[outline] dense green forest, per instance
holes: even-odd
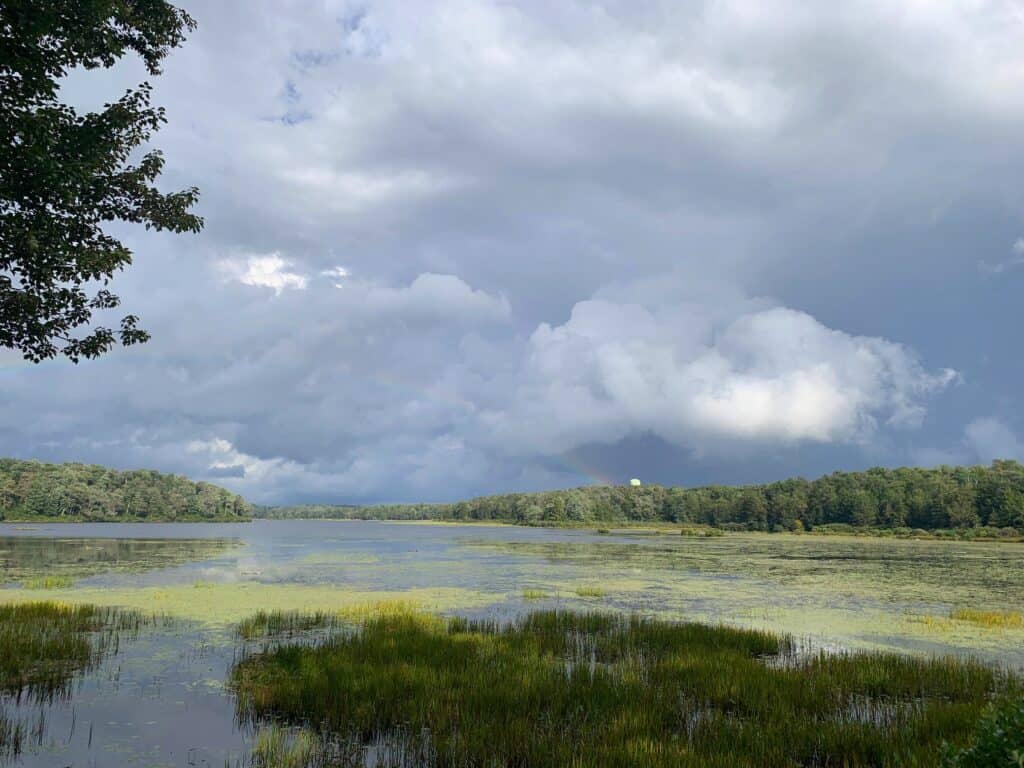
[[[863,472],[835,473],[813,481],[797,478],[762,485],[685,488],[656,486],[596,486],[546,492],[505,494],[446,504],[385,505],[365,507],[315,506],[264,508],[256,512],[262,516],[373,519],[422,519],[508,522],[534,525],[640,522],[692,523],[737,530],[808,530],[828,526],[894,530],[917,529],[929,531],[959,529],[994,535],[1015,535],[1024,530],[1024,466],[1014,461],[996,461],[989,467],[873,468]]]
[[[250,519],[252,507],[240,497],[220,487],[202,482],[192,482],[184,477],[147,470],[118,471],[100,466],[74,463],[54,464],[0,458],[0,520],[81,521],[233,521]]]

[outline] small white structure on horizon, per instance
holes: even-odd
[[[640,487],[641,485],[641,481],[637,478],[632,478],[630,481],[630,486],[635,487]]]

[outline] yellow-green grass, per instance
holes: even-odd
[[[243,640],[274,639],[299,635],[316,630],[330,630],[345,626],[352,626],[370,618],[388,615],[402,615],[414,613],[418,610],[416,605],[408,601],[398,600],[386,600],[329,611],[320,611],[309,613],[298,611],[261,611],[239,622],[236,628],[236,636]]]
[[[308,768],[322,764],[318,756],[324,751],[323,746],[315,735],[304,729],[285,729],[273,723],[258,730],[255,737],[252,756],[249,762],[250,768]]]
[[[989,628],[1000,629],[1010,628],[1015,629],[1024,627],[1024,614],[1013,611],[985,611],[973,609],[955,609],[949,613],[952,620],[965,622]]]
[[[365,619],[355,631],[339,633],[319,644],[282,644],[238,661],[230,675],[240,722],[314,728],[322,748],[335,755],[342,744],[398,744],[410,761],[429,750],[435,765],[615,767],[789,768],[794,765],[879,766],[936,766],[944,741],[955,747],[967,743],[982,712],[993,697],[1021,696],[1022,682],[1013,675],[971,662],[876,653],[798,655],[789,639],[772,633],[608,614],[541,611],[508,623],[398,613]]]
[[[605,596],[605,590],[594,586],[582,585],[576,587],[574,591],[578,597],[589,598],[600,598]]]
[[[359,590],[327,585],[268,584],[247,582],[224,582],[197,589],[191,584],[170,585],[161,587],[75,588],[58,592],[61,601],[69,604],[117,607],[149,615],[190,620],[206,626],[228,628],[260,611],[337,612],[372,610],[381,603],[396,601],[424,610],[439,612],[488,606],[503,599],[506,595],[452,587],[431,587],[387,591]],[[19,589],[15,590],[0,590],[0,604],[19,604],[54,598],[52,591]]]
[[[52,576],[40,576],[27,578],[22,583],[23,589],[40,590],[67,589],[73,585],[73,581],[69,576],[56,575]]]
[[[526,588],[528,589],[523,589],[521,595],[523,600],[536,600],[548,598],[548,593],[542,590],[533,588]]]

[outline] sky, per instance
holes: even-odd
[[[153,140],[167,158],[161,189],[201,188],[202,234],[175,235],[111,226],[135,252],[135,263],[111,284],[153,339],[93,361],[32,363],[0,350],[0,455],[159,469],[221,484],[259,503],[441,501],[481,494],[641,480],[666,484],[745,483],[871,467],[1024,459],[1024,367],[1020,339],[1024,267],[1024,6],[1015,0],[838,0],[832,4],[786,0],[475,0],[196,0],[182,3],[199,25],[151,83],[169,121]],[[139,62],[128,60],[109,70],[70,73],[61,96],[81,110],[97,108],[147,77]]]

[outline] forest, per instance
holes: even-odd
[[[252,508],[244,499],[220,487],[202,482],[194,482],[180,476],[148,470],[118,471],[100,466],[75,463],[55,464],[0,458],[0,520],[17,521],[209,521],[237,521],[251,519]]]
[[[791,531],[820,529],[943,530],[969,530],[981,535],[1014,536],[1024,531],[1024,466],[1015,461],[994,461],[991,466],[873,469],[860,472],[837,472],[812,481],[794,478],[766,484],[742,486],[668,487],[658,486],[595,486],[535,493],[514,493],[482,497],[456,503],[383,505],[361,507],[317,505],[257,508],[257,516],[283,518],[316,517],[320,518],[479,521],[497,521],[533,525],[645,522],[692,523],[730,530]]]

